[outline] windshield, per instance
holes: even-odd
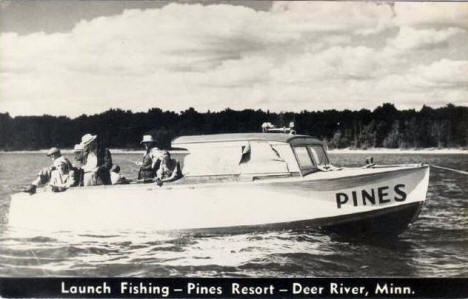
[[[329,163],[326,153],[320,145],[305,145],[301,146],[295,146],[294,149],[301,171],[306,173],[311,172],[317,170],[317,165],[325,165]]]
[[[309,152],[306,146],[299,146],[295,148],[296,155],[299,163],[300,170],[311,170],[316,168],[309,154]]]
[[[329,164],[329,162],[326,154],[321,145],[314,145],[312,146],[308,146],[309,149],[312,155],[313,159],[317,165],[324,165]]]

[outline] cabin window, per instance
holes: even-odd
[[[244,157],[244,152],[248,153],[248,158],[242,159],[240,164],[239,162],[240,172],[242,175],[251,174],[279,174],[289,173],[287,162],[281,157],[276,149],[271,146],[268,142],[264,141],[250,141],[243,149],[243,155]]]
[[[296,154],[299,164],[300,169],[303,170],[311,170],[315,168],[314,164],[309,154],[309,152],[306,146],[298,146],[300,147],[295,147],[295,150]]]
[[[240,173],[239,162],[242,157],[242,146],[237,144],[225,144],[222,146],[215,144],[204,143],[204,144],[191,147],[189,149],[190,154],[187,155],[184,162],[184,167],[182,171],[185,176],[216,175],[236,175]]]
[[[316,164],[319,165],[324,165],[329,164],[329,162],[326,154],[322,146],[318,145],[312,145],[314,146],[309,146],[309,149]]]
[[[287,143],[277,143],[272,145],[272,147],[287,164],[289,172],[298,172],[300,171],[297,164],[297,161],[294,154],[293,150],[291,149],[291,145]]]

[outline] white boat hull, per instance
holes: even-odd
[[[390,231],[398,233],[408,225],[417,215],[426,197],[429,177],[429,166],[413,166],[371,169],[347,169],[339,171],[313,173],[305,177],[293,177],[244,182],[211,183],[205,184],[166,184],[160,188],[152,184],[140,185],[103,186],[83,188],[74,188],[62,193],[40,192],[32,196],[24,193],[13,194],[11,201],[9,215],[9,227],[16,229],[59,231],[152,231],[225,229],[229,230],[278,226],[283,227],[296,224],[318,226],[330,231],[370,232],[374,233]],[[381,219],[386,225],[379,225]]]

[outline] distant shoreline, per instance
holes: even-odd
[[[431,148],[409,149],[403,149],[381,148],[359,149],[354,149],[346,148],[344,149],[331,149],[327,152],[334,154],[468,154],[468,149],[452,148]]]
[[[402,149],[380,148],[358,149],[354,149],[346,148],[344,149],[330,149],[328,152],[332,154],[468,154],[468,149],[454,148],[432,148],[410,149]],[[42,153],[46,154],[49,149],[43,149],[41,150],[35,150],[13,151],[0,151],[0,154],[33,154]],[[118,154],[143,154],[144,150],[111,149],[110,149],[111,153]],[[61,149],[62,153],[67,154],[72,154],[74,150],[70,149]],[[170,150],[174,153],[180,152],[180,150]]]

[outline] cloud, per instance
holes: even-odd
[[[314,82],[329,82],[335,80],[359,80],[372,78],[378,71],[378,64],[377,53],[374,49],[361,46],[353,47],[334,46],[317,53],[310,53],[291,58],[288,62],[281,65],[274,69],[272,73],[275,84],[285,85],[286,84],[310,84]]]
[[[317,3],[314,5],[306,2],[298,1],[290,2],[274,2],[272,11],[288,21],[299,24],[303,24],[303,28],[307,28],[310,30],[355,32],[366,34],[378,32],[385,28],[391,21],[393,17],[392,5],[389,3],[367,2],[351,2],[343,3],[330,1]]]
[[[430,17],[412,20],[410,13],[404,10],[406,3],[344,2],[274,2],[270,11],[257,11],[243,6],[183,4],[173,3],[157,9],[127,10],[118,15],[97,18],[77,23],[71,32],[48,34],[41,32],[26,35],[4,33],[0,35],[0,47],[1,110],[14,114],[63,114],[74,116],[84,113],[96,113],[111,108],[120,108],[141,111],[154,107],[179,111],[192,106],[200,110],[259,108],[275,111],[334,108],[371,108],[391,99],[403,107],[415,107],[436,96],[438,104],[445,98],[467,104],[465,74],[468,54],[464,54],[468,42],[467,29],[462,29],[466,21],[460,19],[468,6],[464,3],[452,3],[458,10],[450,8],[453,14],[448,18],[436,13],[434,6],[418,3],[410,3],[407,10],[412,11],[419,5]]]
[[[402,50],[412,50],[435,47],[442,44],[446,43],[446,41],[458,34],[466,33],[464,29],[450,27],[444,30],[424,29],[414,29],[410,27],[405,26],[400,29],[398,35],[394,38],[388,40],[388,45],[394,48]]]
[[[461,27],[468,28],[468,5],[464,3],[436,2],[395,2],[394,6],[395,16],[395,24],[402,26],[421,26],[440,25],[450,27]]]
[[[435,62],[427,66],[421,66],[416,68],[415,72],[427,86],[431,86],[448,87],[452,88],[455,87],[463,88],[468,90],[468,61],[456,61],[447,59],[443,59]]]

